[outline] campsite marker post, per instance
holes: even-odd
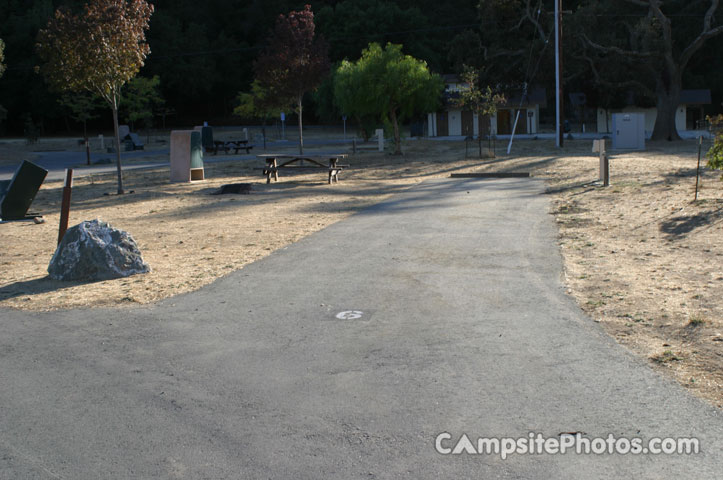
[[[66,169],[65,183],[62,194],[62,204],[61,209],[58,242],[59,245],[64,235],[67,230],[68,226],[70,206],[72,189],[72,185],[73,169]]]

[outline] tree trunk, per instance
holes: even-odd
[[[358,124],[358,128],[361,135],[365,143],[369,141],[370,137],[369,133],[365,127],[361,117],[357,115],[355,118]]]
[[[651,140],[668,140],[666,141],[680,140],[675,123],[676,112],[679,105],[680,98],[680,94],[682,87],[682,77],[679,70],[671,71],[670,67],[664,67],[659,77],[656,82],[657,108],[657,115]]]
[[[118,186],[117,193],[120,195],[124,194],[122,177],[120,145],[119,131],[118,112],[117,103],[114,103],[112,107],[114,126],[116,148],[117,160],[117,172]]]
[[[89,144],[89,140],[87,132],[87,120],[83,120],[84,132],[84,138],[86,151],[86,155],[87,165],[90,166],[91,164],[90,149]]]
[[[396,113],[396,109],[392,109],[390,113],[391,119],[393,126],[394,137],[395,145],[395,150],[394,155],[402,155],[400,134],[397,116]]]
[[[303,155],[303,141],[302,118],[302,101],[303,97],[299,95],[298,102],[298,114],[299,136],[299,149],[300,155]]]

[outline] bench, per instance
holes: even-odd
[[[216,156],[220,150],[227,153],[232,149],[234,150],[234,154],[238,154],[240,150],[245,150],[248,155],[253,147],[254,149],[254,145],[249,145],[247,140],[239,140],[237,141],[214,141],[214,147],[213,152]]]

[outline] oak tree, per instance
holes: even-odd
[[[680,138],[677,132],[675,122],[676,111],[679,104],[684,75],[694,56],[700,52],[709,40],[723,33],[723,24],[719,9],[719,0],[701,0],[694,2],[679,0],[615,0],[611,1],[587,0],[575,13],[576,34],[581,46],[579,55],[589,63],[596,83],[614,88],[622,86],[647,92],[655,101],[657,108],[657,116],[652,136],[653,140],[675,140]],[[604,61],[624,62],[625,68],[611,69],[601,67]]]
[[[112,110],[116,140],[118,193],[123,193],[118,116],[122,87],[138,73],[150,51],[145,36],[154,7],[145,0],[91,0],[80,14],[75,14],[62,6],[48,22],[47,27],[39,32],[37,46],[38,52],[44,63],[42,69],[48,82],[61,91],[88,91],[96,94],[106,101]]]

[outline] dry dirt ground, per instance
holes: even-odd
[[[46,224],[12,223],[0,225],[0,306],[36,310],[83,307],[118,306],[146,303],[200,288],[218,278],[421,181],[458,172],[491,171],[527,171],[547,181],[552,212],[558,224],[567,288],[587,313],[623,345],[648,360],[651,366],[677,379],[683,385],[720,408],[723,404],[723,243],[723,186],[718,173],[703,169],[699,201],[693,202],[698,145],[692,141],[649,145],[645,152],[613,153],[611,160],[611,186],[605,189],[593,183],[598,177],[598,157],[591,153],[591,140],[568,141],[561,152],[548,140],[516,141],[510,156],[502,155],[503,145],[497,144],[498,156],[490,160],[465,159],[465,142],[408,140],[402,158],[368,151],[349,158],[352,168],[343,173],[341,183],[327,186],[323,172],[290,175],[282,171],[280,182],[266,185],[253,159],[207,164],[205,181],[191,184],[169,184],[167,168],[125,173],[126,190],[135,192],[117,197],[113,175],[77,178],[73,192],[71,224],[98,217],[132,234],[153,270],[150,274],[90,284],[55,282],[47,278],[46,269],[55,248],[62,184],[54,181],[44,185],[31,208],[45,215]],[[225,183],[252,183],[251,195],[208,195]]]

